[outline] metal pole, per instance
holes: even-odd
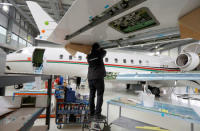
[[[191,123],[191,131],[194,131],[194,125],[195,124]]]
[[[48,127],[48,131],[50,127],[50,121],[51,107],[51,101],[52,87],[52,77],[51,75],[49,80],[48,78],[48,87],[47,96],[48,94],[47,102],[46,115],[46,124]]]
[[[0,87],[0,96],[5,96],[5,87]]]
[[[121,106],[119,106],[119,119],[121,116]]]
[[[109,103],[107,103],[107,124],[108,122],[109,110]]]

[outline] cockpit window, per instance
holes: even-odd
[[[20,50],[15,53],[22,53],[23,50]]]

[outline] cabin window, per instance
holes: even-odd
[[[116,62],[114,63],[118,63],[118,59],[116,57],[114,61]]]
[[[23,50],[20,50],[15,53],[22,53]]]
[[[63,55],[62,54],[58,57],[61,59],[63,59]]]
[[[126,63],[126,59],[123,59],[123,63]]]
[[[105,62],[108,62],[108,58],[105,58]]]
[[[146,60],[146,64],[149,64],[149,62],[150,61]]]
[[[134,60],[132,58],[130,62],[132,63],[130,64],[134,64]]]
[[[70,54],[69,59],[70,60],[72,60],[72,56]]]
[[[142,64],[142,60],[139,60],[139,64]]]
[[[80,56],[79,55],[78,60],[82,60],[82,56]]]

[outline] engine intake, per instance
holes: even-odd
[[[177,57],[176,61],[176,65],[183,71],[192,71],[196,69],[199,65],[200,63],[200,59],[198,54],[193,52],[185,52],[187,53],[182,53]]]

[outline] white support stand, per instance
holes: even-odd
[[[35,85],[36,89],[35,87],[36,90],[41,90],[41,86],[42,82],[41,77],[35,77]]]

